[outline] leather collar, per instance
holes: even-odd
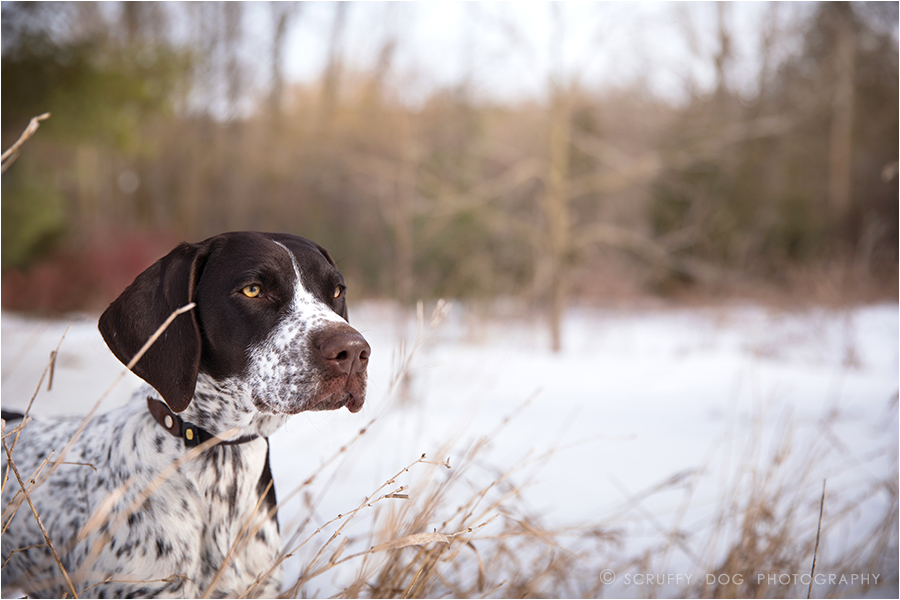
[[[187,447],[193,447],[212,439],[216,438],[216,436],[192,423],[185,421],[175,413],[171,411],[165,403],[148,396],[147,400],[149,412],[158,423],[173,436],[181,438]],[[254,440],[261,436],[255,435],[245,435],[233,440],[219,440],[218,445],[236,445],[246,443]]]

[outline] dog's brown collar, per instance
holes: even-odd
[[[173,436],[181,438],[187,447],[193,447],[212,439],[217,437],[192,423],[185,421],[175,413],[171,411],[165,403],[148,396],[147,400],[149,412],[158,423]],[[252,441],[261,436],[255,435],[247,435],[233,440],[219,440],[218,445],[237,445]]]

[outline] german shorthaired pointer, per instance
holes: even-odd
[[[2,537],[3,591],[19,588],[36,597],[59,597],[74,590],[82,597],[223,597],[232,596],[271,597],[280,592],[281,571],[276,565],[281,548],[268,456],[268,437],[292,415],[306,410],[361,409],[364,403],[369,345],[348,323],[344,281],[326,250],[308,240],[293,235],[240,232],[219,235],[197,244],[183,243],[142,273],[101,316],[98,328],[115,356],[126,365],[171,312],[193,301],[197,307],[177,318],[132,369],[147,382],[126,407],[93,418],[59,465],[45,464],[42,474],[53,473],[29,493],[72,585],[65,580],[13,476],[3,490],[4,528],[14,507],[19,507]],[[81,423],[80,419],[28,422],[12,454],[26,487],[48,457],[56,462]],[[7,423],[7,434],[18,423]]]

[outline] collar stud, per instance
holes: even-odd
[[[184,442],[186,447],[194,447],[212,439],[216,439],[214,435],[192,423],[184,421],[181,417],[171,411],[164,402],[148,397],[147,401],[149,411],[152,417],[172,435],[181,438]],[[218,445],[226,446],[231,445],[237,445],[253,441],[261,436],[255,435],[246,435],[233,440],[219,440]]]

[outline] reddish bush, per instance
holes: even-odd
[[[24,270],[9,269],[2,272],[2,309],[7,310],[51,314],[83,310],[101,310],[113,299],[143,270],[170,250],[179,240],[173,233],[150,231],[98,231],[80,242],[68,241],[38,263]]]

